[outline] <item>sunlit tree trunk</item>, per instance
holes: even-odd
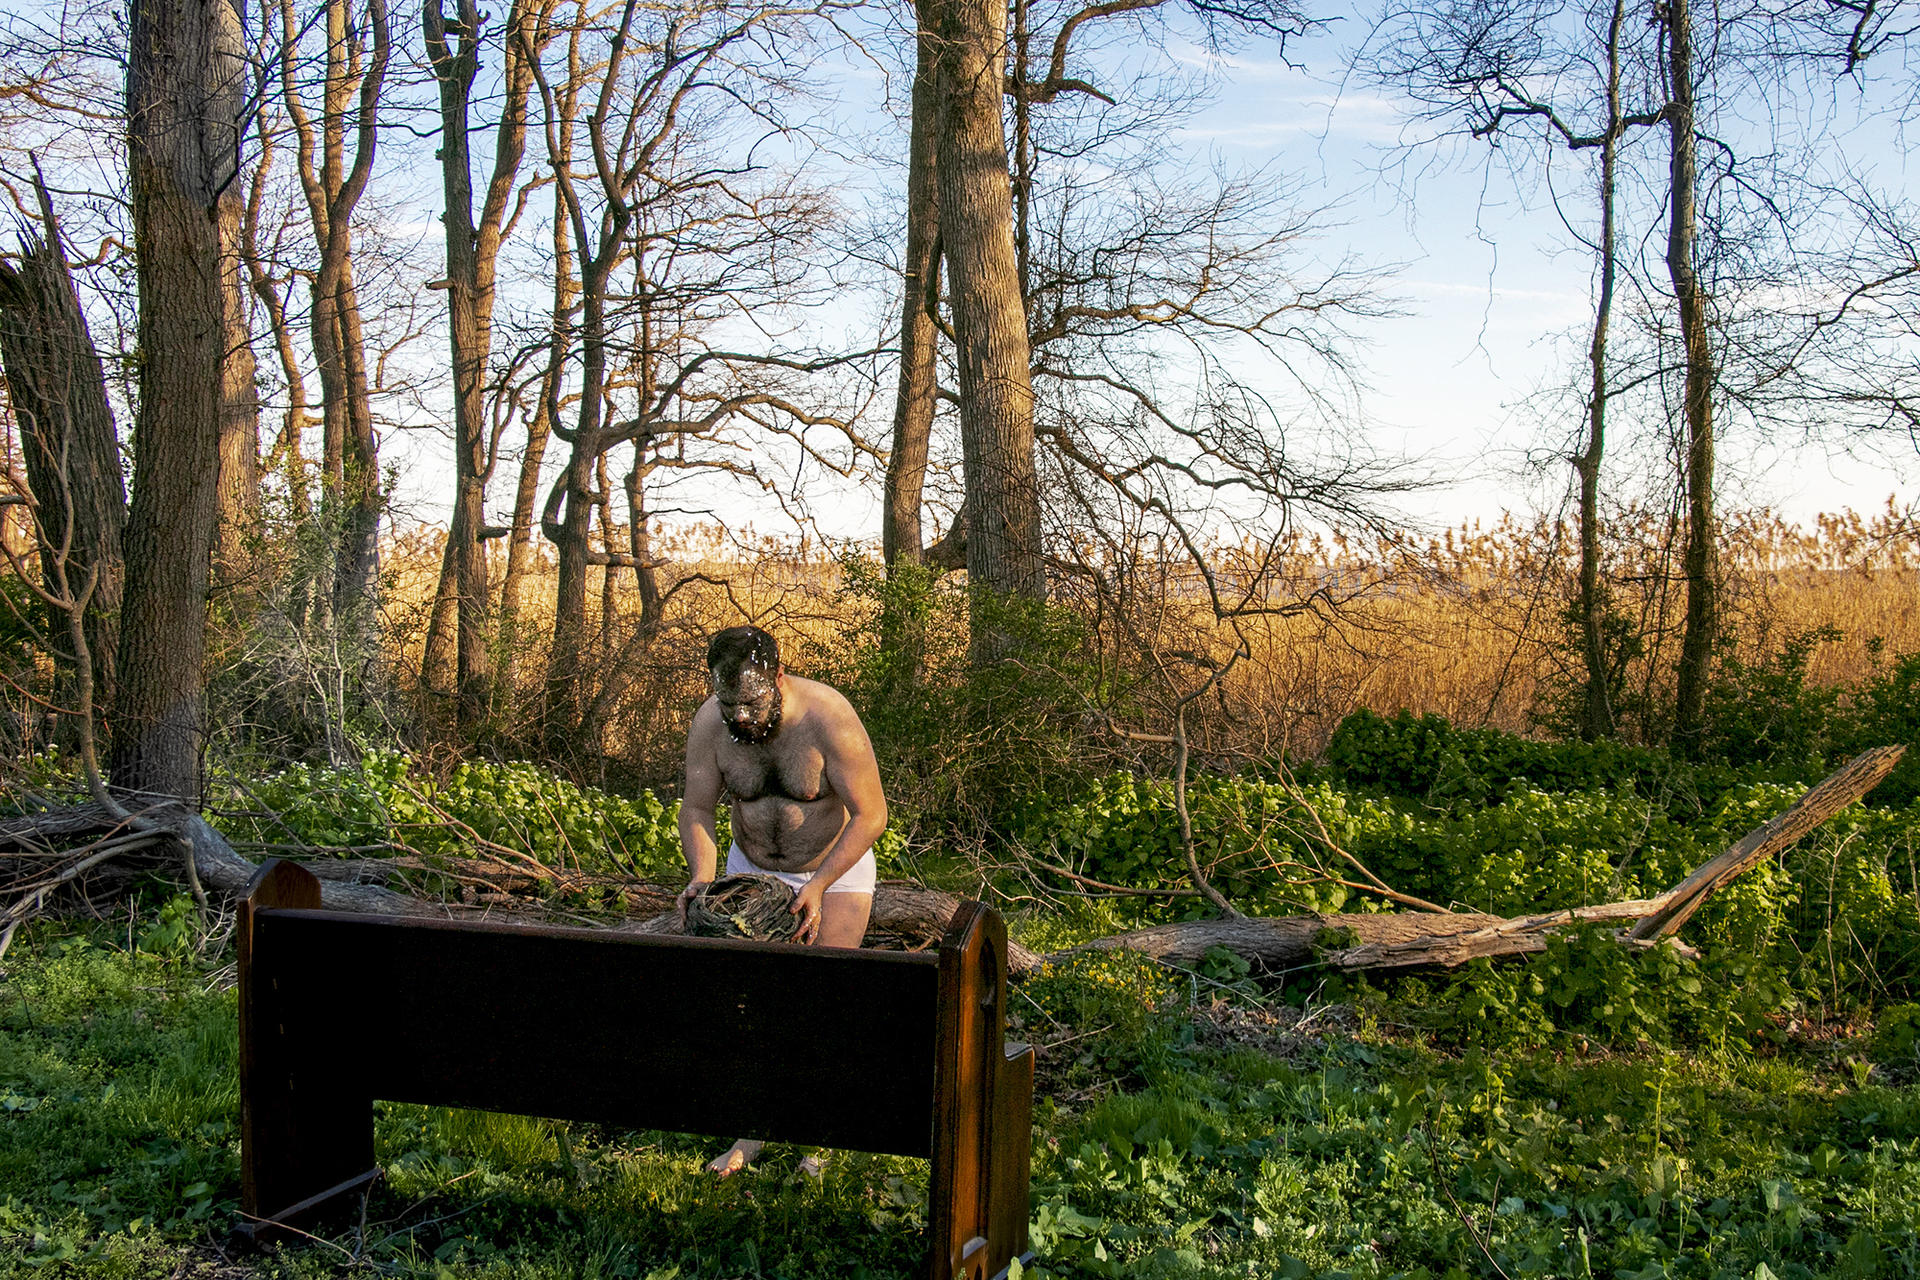
[[[502,584],[499,622],[504,680],[517,685],[521,652],[521,613],[524,584],[537,558],[532,535],[536,527],[542,465],[553,428],[561,413],[561,392],[576,289],[571,227],[562,193],[555,187],[552,234],[552,304],[545,365],[517,481],[512,525],[509,531],[507,562]],[[553,165],[560,168],[572,163],[573,114],[577,100],[578,29],[569,36],[569,77],[556,96],[559,116],[554,133]]]
[[[1034,442],[1030,352],[1013,231],[1012,198],[1001,104],[1005,87],[1006,10],[998,0],[925,0],[938,45],[935,118],[941,247],[948,277],[959,369],[960,421],[967,497],[966,560],[970,582],[976,593],[1007,599],[1044,599],[1045,587]],[[1011,640],[977,619],[970,640],[971,660],[984,666],[1008,656]]]
[[[934,56],[930,35],[922,31],[913,83],[900,339],[900,363],[891,448],[885,485],[882,540],[883,559],[889,566],[901,557],[913,563],[923,556],[922,499],[937,392],[937,329],[934,310],[938,291],[939,214],[935,187]]]
[[[454,386],[455,494],[438,600],[454,602],[456,722],[467,731],[484,718],[490,699],[488,611],[491,597],[483,529],[485,488],[489,470],[484,385],[490,352],[497,261],[507,208],[525,149],[527,103],[533,80],[527,59],[538,54],[547,6],[536,0],[517,0],[509,14],[503,49],[504,91],[495,138],[493,171],[477,224],[474,219],[468,117],[473,82],[479,66],[480,15],[474,0],[459,0],[455,17],[449,22],[441,0],[426,0],[422,9],[427,48],[440,92],[449,332]],[[445,610],[437,602],[429,632],[424,676],[439,663],[435,642],[446,634]]]
[[[320,259],[312,287],[311,328],[322,398],[324,511],[335,540],[335,562],[329,602],[334,618],[366,627],[377,568],[377,540],[380,500],[377,447],[372,415],[361,315],[352,262],[352,218],[369,179],[377,145],[377,116],[390,49],[390,30],[386,0],[369,0],[365,31],[352,25],[346,0],[327,0],[324,17],[326,44],[319,139],[299,94],[299,27],[291,0],[281,0],[281,77],[285,104],[294,125],[300,170]],[[346,135],[351,107],[355,137],[351,166],[346,160]]]
[[[1575,463],[1580,485],[1579,508],[1580,563],[1578,604],[1586,677],[1580,722],[1581,737],[1590,742],[1613,736],[1616,725],[1611,699],[1611,677],[1603,627],[1606,604],[1600,581],[1599,485],[1605,445],[1608,396],[1607,371],[1608,338],[1616,283],[1617,261],[1616,235],[1617,155],[1622,129],[1620,43],[1625,20],[1625,0],[1616,0],[1609,24],[1607,54],[1607,127],[1601,143],[1599,260],[1600,280],[1589,357],[1591,370],[1587,444]]]
[[[1666,24],[1670,156],[1668,197],[1670,212],[1666,260],[1677,306],[1685,357],[1683,412],[1687,520],[1682,565],[1688,595],[1676,694],[1674,741],[1683,754],[1696,752],[1704,725],[1705,700],[1718,627],[1718,568],[1713,485],[1715,460],[1713,387],[1715,374],[1706,315],[1707,302],[1697,275],[1697,175],[1694,83],[1696,68],[1690,0],[1672,0],[1661,10]]]
[[[132,494],[124,542],[126,569],[111,770],[112,783],[125,791],[198,800],[202,739],[203,663],[209,565],[218,517],[218,468],[228,330],[218,203],[242,198],[235,179],[245,87],[245,45],[240,14],[226,1],[144,0],[132,8],[128,66],[128,161],[138,289],[139,395]]]
[[[242,247],[244,200],[224,197],[220,203],[223,311],[226,338],[219,448],[219,512],[215,556],[216,580],[221,587],[232,588],[246,583],[252,576],[252,546],[259,513],[260,402],[257,381],[257,363],[252,343],[247,302],[248,287]]]

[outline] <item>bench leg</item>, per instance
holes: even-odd
[[[342,1206],[376,1177],[371,1099],[341,1084],[350,1074],[340,1063],[346,1049],[335,1036],[316,1025],[299,998],[286,989],[300,986],[273,944],[271,928],[258,928],[257,907],[319,907],[319,883],[297,865],[274,862],[265,865],[241,911],[239,984],[243,1234],[259,1238],[288,1234],[278,1228],[307,1224]]]
[[[1033,1049],[1026,1044],[1008,1043],[1003,1062],[996,1075],[993,1106],[989,1124],[989,1148],[987,1198],[989,1252],[996,1265],[1004,1269],[1008,1260],[1018,1258],[1025,1264],[1034,1258],[1027,1248],[1030,1204],[1031,1115],[1035,1057]]]
[[[242,1232],[259,1240],[287,1234],[282,1227],[305,1227],[347,1206],[379,1173],[374,1157],[372,1101],[328,1087],[324,1066],[305,1072],[275,1045],[255,1043],[242,1072]]]

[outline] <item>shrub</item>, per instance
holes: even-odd
[[[839,629],[828,640],[805,642],[805,668],[844,693],[863,718],[887,783],[890,807],[945,835],[988,836],[1005,826],[1010,814],[1050,791],[1069,791],[1090,774],[1082,734],[1085,708],[1102,703],[1083,625],[1065,608],[969,594],[964,585],[905,562],[888,571],[875,559],[851,553],[841,560],[841,583],[833,611]],[[1022,660],[974,669],[967,653],[969,629],[978,624],[1009,636]],[[912,822],[895,821],[909,835]]]
[[[1809,664],[1819,646],[1841,641],[1842,633],[1829,625],[1795,633],[1777,650],[1749,664],[1730,651],[1721,658],[1706,697],[1706,729],[1701,746],[1703,755],[1745,770],[1764,765],[1784,776],[1814,780],[1826,770],[1840,691],[1830,687],[1810,687],[1807,682]]]
[[[1284,786],[1245,775],[1204,775],[1189,784],[1189,805],[1197,849],[1215,884],[1247,910],[1259,912],[1367,910],[1386,905],[1382,899],[1333,884],[1311,871],[1313,864],[1333,865],[1317,837],[1319,827],[1392,886],[1404,893],[1502,915],[1586,905],[1657,892],[1717,851],[1706,835],[1677,824],[1649,802],[1631,793],[1511,791],[1500,804],[1436,812],[1318,783],[1297,790],[1319,819],[1314,823]],[[1179,885],[1186,877],[1170,783],[1114,773],[1088,784],[1071,804],[1035,804],[1019,829],[1021,842],[1098,880],[1146,887]]]
[[[1868,797],[1875,803],[1907,807],[1920,798],[1920,652],[1901,654],[1887,671],[1866,682],[1854,691],[1834,730],[1839,754],[1851,755],[1878,745],[1906,744],[1909,751],[1893,771]]]
[[[1543,1044],[1575,1037],[1611,1046],[1666,1045],[1689,1040],[1722,1042],[1744,1014],[1757,1019],[1770,1011],[1728,1004],[1718,983],[1669,945],[1637,950],[1622,947],[1605,925],[1585,923],[1548,935],[1544,952],[1523,965],[1499,965],[1475,960],[1456,986],[1453,1031],[1465,1042],[1482,1045]]]
[[[1351,714],[1336,728],[1324,756],[1326,767],[1345,784],[1442,807],[1467,807],[1496,803],[1517,788],[1545,791],[1632,791],[1687,816],[1700,811],[1733,780],[1729,770],[1685,764],[1659,750],[1613,742],[1540,742],[1492,729],[1459,729],[1438,715],[1415,716],[1404,710],[1389,719],[1364,708]]]
[[[228,836],[268,843],[300,842],[327,849],[392,843],[430,858],[469,856],[479,840],[511,848],[551,865],[656,878],[670,877],[683,866],[678,837],[678,802],[663,802],[650,791],[629,799],[573,784],[536,765],[521,762],[461,764],[443,784],[414,773],[410,758],[395,752],[371,752],[357,768],[296,765],[248,787],[248,811],[220,822]],[[262,805],[277,816],[277,821],[255,816]]]

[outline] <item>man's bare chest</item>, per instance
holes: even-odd
[[[770,799],[809,804],[827,798],[833,790],[826,776],[824,754],[809,744],[798,743],[776,746],[753,746],[729,742],[721,746],[718,762],[727,790],[736,802],[747,803]]]

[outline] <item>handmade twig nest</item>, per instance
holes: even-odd
[[[799,927],[799,918],[790,912],[796,892],[783,881],[770,876],[741,874],[716,878],[687,904],[685,931],[687,935],[771,941],[790,941]]]

